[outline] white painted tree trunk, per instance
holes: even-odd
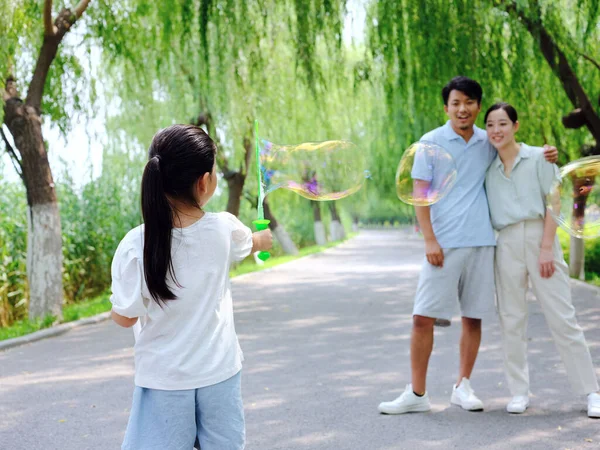
[[[297,255],[299,252],[297,247],[285,229],[282,225],[279,225],[272,230],[273,234],[280,244],[285,254],[293,255]]]
[[[62,242],[60,217],[57,203],[34,205],[28,209],[28,223],[27,271],[29,287],[29,318],[42,318],[48,315],[53,315],[58,319],[62,319],[63,286],[62,281]]]
[[[330,237],[332,241],[337,241],[341,240],[345,238],[345,231],[340,221],[336,220],[332,220],[330,224]]]
[[[584,243],[583,239],[581,239],[571,236],[570,241],[569,264],[569,268],[570,276],[581,280],[585,280],[585,250]]]
[[[314,231],[315,241],[317,245],[325,245],[327,242],[325,227],[322,221],[315,221],[314,224]]]

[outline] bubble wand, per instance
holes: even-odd
[[[265,195],[262,181],[260,163],[260,153],[258,129],[258,120],[255,120],[255,151],[258,187],[257,200],[257,220],[254,220],[253,223],[258,231],[266,230],[270,221],[270,220],[264,218],[264,209],[263,204]],[[269,252],[261,251],[258,255],[259,260],[266,261],[271,256]]]

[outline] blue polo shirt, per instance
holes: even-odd
[[[497,152],[489,142],[485,131],[475,126],[473,135],[468,143],[459,135],[455,132],[448,120],[446,124],[424,135],[420,140],[432,142],[439,145],[451,154],[456,165],[457,173],[456,182],[446,196],[430,207],[433,230],[441,248],[477,247],[482,246],[495,246],[495,238],[490,219],[488,203],[484,186],[487,169],[496,156]],[[428,179],[427,168],[421,161],[416,159],[411,173],[413,178]]]

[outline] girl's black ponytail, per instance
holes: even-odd
[[[143,256],[145,280],[149,291],[155,301],[160,304],[166,300],[171,300],[176,298],[168,285],[167,280],[168,273],[174,280],[174,274],[171,255],[171,240],[173,224],[173,211],[165,192],[160,166],[160,156],[154,155],[147,163],[142,176],[141,197],[141,204],[144,223],[144,247]]]
[[[171,199],[195,207],[200,208],[195,195],[195,186],[200,178],[207,173],[211,173],[215,164],[216,146],[212,140],[201,128],[190,125],[173,125],[157,132],[149,148],[149,159],[144,170],[141,186],[141,208],[145,225],[144,234],[143,267],[147,287],[156,304],[163,305],[166,300],[174,300],[176,296],[173,290],[173,285],[179,288],[172,263],[171,242],[175,212]]]

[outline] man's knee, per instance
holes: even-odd
[[[477,319],[473,318],[463,317],[462,320],[463,328],[464,328],[470,331],[480,331],[482,326],[482,319]]]
[[[417,331],[428,331],[433,330],[434,325],[435,321],[435,318],[433,318],[417,315],[413,315],[413,328]]]

